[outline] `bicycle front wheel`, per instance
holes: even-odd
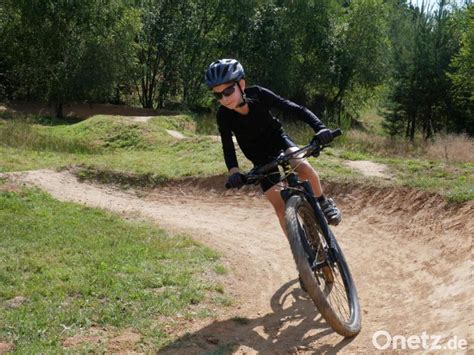
[[[351,337],[356,335],[360,332],[361,322],[360,307],[354,283],[347,264],[340,248],[335,239],[331,250],[327,243],[320,225],[311,206],[302,195],[294,195],[288,199],[285,208],[285,216],[286,228],[291,249],[301,278],[309,295],[328,324],[338,333],[346,337]]]

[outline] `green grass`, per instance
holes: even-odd
[[[149,224],[126,222],[117,216],[98,209],[87,208],[76,204],[59,202],[36,190],[7,191],[6,185],[0,186],[0,341],[15,343],[17,353],[59,352],[64,339],[87,330],[92,327],[100,327],[115,334],[129,327],[143,337],[138,349],[143,351],[157,349],[169,340],[158,317],[174,318],[178,313],[187,314],[192,307],[200,306],[200,312],[193,317],[212,315],[211,307],[228,305],[232,301],[225,295],[222,285],[205,280],[204,273],[220,268],[218,254],[183,235],[170,235]],[[18,296],[26,297],[26,302],[15,308],[7,307],[8,301]]]
[[[215,118],[208,116],[192,117],[188,115],[168,116],[158,116],[145,123],[136,122],[126,117],[98,115],[76,124],[62,124],[58,121],[53,125],[38,124],[41,120],[37,117],[25,121],[0,120],[0,137],[8,137],[0,146],[0,172],[45,168],[59,168],[70,165],[79,165],[78,174],[83,178],[94,178],[106,182],[142,185],[155,185],[167,180],[192,176],[201,177],[226,173],[220,143],[205,135],[216,133]],[[423,155],[421,141],[411,147],[399,140],[389,141],[385,138],[352,131],[334,142],[334,148],[325,150],[318,159],[310,160],[325,181],[339,181],[374,182],[375,178],[368,178],[344,165],[344,160],[371,160],[388,165],[394,177],[389,183],[396,186],[403,185],[440,193],[450,201],[460,202],[473,199],[473,164],[429,158]],[[306,125],[293,122],[283,122],[284,126],[297,143],[304,144],[310,140],[313,132]],[[183,132],[187,138],[179,140],[167,135],[166,128]],[[250,170],[251,164],[237,151],[242,170]],[[27,144],[21,137],[32,137]]]
[[[215,270],[216,274],[221,275],[225,275],[229,272],[228,271],[223,265],[216,265],[214,269],[214,272]]]
[[[96,154],[100,153],[100,148],[96,145],[82,138],[79,138],[73,135],[69,137],[56,137],[40,127],[36,127],[25,120],[8,120],[0,126],[0,140],[4,146],[40,151],[46,151],[66,153],[77,153]]]
[[[16,130],[21,131],[26,126],[33,134],[46,136],[51,141],[68,141],[74,139],[80,142],[85,141],[101,154],[87,154],[83,151],[66,148],[53,150],[46,150],[41,147],[36,148],[33,143],[25,145],[23,139],[13,140],[7,144],[0,144],[0,172],[26,170],[44,168],[57,168],[73,164],[81,164],[103,170],[141,174],[150,174],[158,176],[163,180],[189,176],[205,176],[219,174],[225,171],[220,144],[210,138],[196,135],[190,131],[184,131],[189,138],[177,140],[166,133],[165,128],[192,127],[190,116],[162,116],[152,119],[146,123],[135,122],[125,117],[99,115],[73,125],[42,126],[37,124],[27,124],[22,121],[9,120],[0,125],[0,135],[7,135],[10,130],[9,126],[17,126]]]
[[[135,122],[127,117],[97,115],[79,123],[72,125],[54,127],[51,131],[57,138],[72,137],[83,140],[87,140],[92,144],[110,150],[118,149],[133,150],[151,150],[159,142],[163,144],[172,141],[171,137],[166,133],[164,128],[154,124],[149,124],[141,122]]]
[[[157,350],[169,341],[162,319],[173,320],[180,314],[185,321],[197,317],[213,317],[218,307],[232,306],[232,299],[226,295],[223,284],[217,281],[229,272],[219,262],[216,253],[183,236],[171,236],[151,225],[126,222],[111,214],[69,203],[58,202],[35,190],[15,192],[1,191],[6,179],[0,179],[0,342],[16,343],[18,353],[61,352],[63,339],[85,332],[94,327],[102,327],[112,334],[131,328],[143,337],[136,349],[144,352]],[[75,124],[38,117],[24,117],[20,120],[0,115],[0,172],[62,167],[75,164],[79,177],[123,184],[151,185],[186,176],[210,176],[226,172],[220,143],[204,135],[217,134],[213,118],[192,117],[187,115],[155,117],[146,123],[135,122],[125,117],[99,115]],[[319,158],[309,158],[324,181],[378,184],[413,187],[442,194],[450,201],[461,202],[474,199],[474,162],[460,163],[417,156],[418,148],[401,154],[387,154],[386,142],[364,135],[348,135],[337,140],[332,148],[326,149]],[[344,165],[345,160],[370,160],[388,165],[394,179],[386,180],[366,177]],[[289,133],[300,144],[307,143],[313,134],[308,127],[284,122]],[[17,308],[5,307],[16,296],[26,297],[27,301]],[[188,138],[179,141],[166,133],[166,128],[183,132]],[[79,351],[104,352],[103,345],[84,345]],[[252,165],[238,152],[242,170],[248,170]],[[248,320],[236,318],[235,322],[244,324]],[[206,279],[203,275],[211,273],[213,280]]]
[[[402,185],[409,186],[424,190],[435,191],[443,195],[449,202],[464,202],[474,199],[474,164],[467,163],[460,164],[456,163],[449,164],[441,161],[433,161],[417,159],[389,158],[374,158],[374,161],[387,164],[391,168],[395,175],[398,182]]]
[[[384,119],[377,108],[371,108],[363,111],[360,116],[360,121],[367,130],[373,134],[380,135],[385,135],[386,133],[383,128]]]

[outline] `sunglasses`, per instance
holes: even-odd
[[[215,97],[215,98],[219,100],[223,98],[224,96],[227,97],[233,94],[235,90],[235,87],[236,83],[233,84],[222,91],[220,92],[213,92],[213,94]]]

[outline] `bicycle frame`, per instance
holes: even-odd
[[[332,264],[335,259],[334,254],[337,250],[335,239],[320,208],[318,203],[315,198],[311,185],[308,181],[300,181],[297,176],[293,171],[291,167],[290,160],[295,158],[302,159],[310,155],[317,156],[325,146],[315,143],[311,143],[296,151],[286,154],[282,151],[273,161],[262,166],[253,169],[245,176],[246,184],[255,184],[265,177],[265,173],[277,167],[282,167],[284,174],[284,181],[286,185],[280,193],[285,204],[291,196],[295,194],[303,194],[305,199],[309,202],[319,223],[323,235],[329,248],[329,253],[328,258]],[[302,240],[305,250],[309,256],[311,265],[315,268],[319,268],[315,263],[315,254],[306,240]],[[342,134],[341,129],[337,129],[331,132],[334,138]],[[227,184],[226,188],[230,188]]]
[[[311,206],[316,218],[319,222],[319,226],[329,248],[329,252],[325,260],[329,260],[332,264],[336,260],[333,254],[336,249],[334,238],[325,218],[314,195],[313,189],[308,181],[300,181],[297,176],[293,171],[291,167],[290,160],[300,155],[306,158],[308,152],[314,155],[318,155],[323,148],[317,145],[310,144],[296,151],[285,155],[283,151],[275,160],[265,165],[256,168],[247,175],[247,184],[257,183],[261,178],[265,177],[266,172],[276,167],[282,167],[284,175],[283,182],[286,182],[286,186],[280,192],[282,199],[286,203],[290,197],[296,194],[302,194]],[[316,254],[309,244],[306,238],[302,238],[302,244],[308,256],[308,260],[314,271],[325,266],[327,262],[317,263]]]
[[[333,255],[335,248],[334,238],[321,209],[314,195],[313,190],[310,184],[307,180],[303,181],[300,181],[295,173],[291,169],[289,162],[284,162],[279,165],[283,168],[285,176],[283,181],[287,181],[287,186],[281,190],[280,194],[285,203],[292,196],[296,194],[302,194],[311,206],[317,220],[318,220],[321,231],[329,247],[329,252],[328,256],[331,263],[333,263],[335,259]],[[316,259],[316,254],[309,244],[305,237],[301,241],[306,252],[309,257],[308,260],[314,271],[326,266],[326,262],[318,263]],[[293,154],[297,155],[298,151]]]

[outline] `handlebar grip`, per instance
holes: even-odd
[[[335,138],[342,135],[343,133],[341,129],[339,128],[337,128],[337,129],[331,132],[332,133],[332,137]]]

